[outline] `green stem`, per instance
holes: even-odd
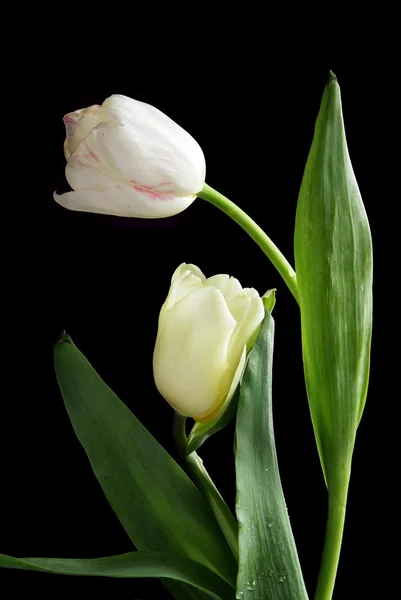
[[[328,511],[324,548],[318,581],[315,596],[315,600],[331,600],[333,593],[339,561],[343,535],[345,518],[346,507],[348,486],[348,481],[341,492],[342,493],[336,494],[329,492]]]
[[[277,247],[261,228],[241,209],[237,205],[205,183],[203,188],[198,197],[209,202],[221,210],[242,227],[259,246],[270,260],[280,274],[296,300],[299,304],[296,276],[295,272],[284,256]]]
[[[238,525],[232,513],[217,489],[205,468],[202,460],[196,452],[192,452],[189,456],[185,456],[187,440],[185,429],[186,418],[175,412],[173,426],[173,434],[179,452],[183,458],[199,490],[208,502],[224,536],[236,560],[238,561]]]

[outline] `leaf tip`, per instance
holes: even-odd
[[[261,298],[265,308],[267,310],[271,313],[275,305],[276,301],[276,296],[277,288],[273,288],[268,290],[267,290],[263,296]]]
[[[55,344],[55,346],[65,343],[67,343],[71,344],[72,342],[71,338],[70,337],[66,332],[64,329],[59,336]]]
[[[329,78],[327,84],[328,86],[334,84],[338,83],[337,77],[333,71],[331,70],[329,70]]]

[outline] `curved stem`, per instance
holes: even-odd
[[[241,209],[237,205],[205,183],[203,188],[198,197],[209,202],[221,210],[242,227],[259,246],[270,260],[280,274],[296,300],[299,304],[296,275],[294,270],[284,256],[277,247],[261,228]]]
[[[345,518],[348,485],[347,483],[340,494],[329,493],[328,510],[328,515],[323,553],[319,576],[315,596],[315,600],[331,600],[332,598],[339,561],[343,535]]]
[[[192,452],[189,456],[185,456],[187,440],[185,429],[186,418],[175,412],[173,424],[173,434],[178,450],[190,472],[199,490],[208,502],[224,536],[236,560],[238,561],[238,525],[235,519],[227,505],[211,479],[203,464],[202,460],[196,452]]]

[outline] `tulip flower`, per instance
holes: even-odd
[[[255,340],[264,316],[264,305],[256,289],[242,287],[237,279],[221,273],[207,279],[195,265],[183,263],[173,274],[170,290],[160,312],[158,330],[153,359],[154,378],[158,390],[179,414],[193,418],[198,422],[208,422],[224,412],[232,397],[243,373],[247,353]]]
[[[205,179],[205,159],[200,146],[186,131],[164,114],[154,107],[121,95],[111,95],[101,106],[97,105],[70,113],[65,116],[66,136],[64,150],[67,161],[66,178],[73,191],[54,196],[55,200],[64,207],[72,210],[108,214],[127,217],[154,218],[169,217],[186,209],[194,200],[203,187]]]

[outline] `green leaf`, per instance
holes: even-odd
[[[139,550],[156,550],[181,554],[208,567],[233,585],[237,568],[235,561],[208,505],[193,483],[179,466],[102,380],[68,336],[63,335],[55,347],[55,368],[59,384],[66,407],[76,434],[88,456],[95,474],[110,504],[132,541]]]
[[[276,288],[272,288],[272,289],[267,290],[263,296],[262,295],[262,299],[265,309],[272,313],[274,307],[276,302]]]
[[[208,568],[196,562],[182,556],[163,552],[131,552],[125,554],[109,557],[93,559],[37,558],[17,558],[0,554],[0,567],[38,571],[69,575],[100,576],[116,578],[167,578],[184,582],[204,592],[206,596],[219,600],[232,600],[234,595],[232,587]]]
[[[236,461],[237,495],[236,509],[239,527],[239,568],[237,584],[237,597],[246,600],[307,600],[307,595],[281,485],[277,460],[274,436],[272,413],[272,370],[274,327],[274,321],[269,311],[266,311],[261,330],[255,344],[250,353],[248,364],[242,383],[236,423]]]
[[[331,73],[329,81],[325,89],[298,199],[295,232],[295,260],[301,313],[303,357],[307,390],[313,424],[323,470],[329,489],[338,487],[338,483],[348,479],[357,427],[364,408],[368,387],[372,320],[372,243],[368,221],[348,153],[342,113],[340,89],[335,76]]]

